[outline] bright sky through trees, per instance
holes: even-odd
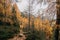
[[[46,17],[47,15],[49,16],[50,15],[50,16],[53,16],[55,12],[56,13],[56,8],[55,8],[55,4],[53,2],[55,2],[56,0],[34,0],[34,2],[33,2],[31,9],[33,9],[32,12],[33,15],[38,16],[39,14],[45,13],[43,16],[45,16]],[[29,7],[29,0],[14,0],[13,2],[16,2],[16,3],[20,11],[22,12],[26,11],[28,8]],[[56,14],[55,14],[54,19],[56,19]],[[30,0],[30,2],[32,2],[32,0]],[[51,9],[55,11],[51,11]],[[45,11],[50,10],[48,12]],[[52,7],[52,4],[54,7]],[[52,15],[50,15],[50,12]],[[49,15],[48,14],[49,13]],[[51,7],[52,7],[52,8]],[[49,9],[50,8],[50,9]],[[53,8],[53,9],[52,8]],[[53,14],[52,13],[53,13]],[[51,18],[52,18],[52,17]]]

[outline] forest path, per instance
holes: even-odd
[[[21,32],[12,38],[7,40],[25,40],[26,39],[25,35],[24,35],[22,30],[19,31]]]

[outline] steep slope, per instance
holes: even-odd
[[[19,26],[20,28],[17,17],[15,13],[15,9],[13,7],[10,3],[8,4],[7,5],[4,1],[5,5],[4,5],[2,1],[0,4],[1,7],[0,8],[1,12],[0,10],[0,40],[7,40],[7,39],[12,37],[19,32]],[[3,1],[5,0],[1,0]]]

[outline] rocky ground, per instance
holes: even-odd
[[[15,36],[12,38],[7,40],[25,40],[26,39],[25,35],[19,35]]]
[[[13,38],[7,40],[25,40],[26,39],[25,35],[24,35],[22,30],[21,29],[20,33],[13,37]]]

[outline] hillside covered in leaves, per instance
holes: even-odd
[[[7,4],[6,1],[7,0],[0,0],[0,40],[7,40],[7,39],[12,37],[16,34],[19,33],[19,29],[20,27],[18,21],[16,13],[17,14],[15,11],[15,7],[10,4],[11,3]]]
[[[39,14],[37,17],[33,15],[32,14],[31,12],[30,16],[30,18],[28,14],[23,14],[25,13],[21,12],[20,11],[18,8],[16,3],[12,4],[10,1],[12,0],[8,1],[10,0],[0,0],[0,39],[3,40],[8,40],[9,38],[13,38],[15,34],[16,36],[20,31],[21,29],[23,31],[25,36],[26,36],[26,40],[34,40],[32,39],[37,40],[52,40],[54,35],[53,32],[54,34],[54,30],[56,26],[55,22],[56,24],[56,20],[52,20],[44,19],[42,20],[41,16]]]

